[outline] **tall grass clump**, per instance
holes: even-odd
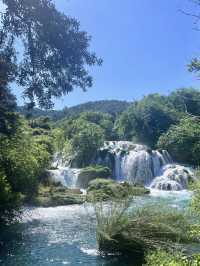
[[[127,227],[129,220],[127,211],[130,205],[130,201],[131,200],[128,199],[121,201],[115,201],[107,202],[106,204],[102,202],[99,202],[94,204],[95,208],[95,212],[97,224],[96,234],[99,250],[100,252],[103,251],[106,253],[106,251],[111,252],[116,250],[112,250],[112,246],[108,247],[106,247],[107,243],[109,246],[110,244],[113,240],[112,236],[115,235],[119,234]]]
[[[112,202],[106,205],[100,203],[95,205],[95,210],[97,221],[97,238],[99,250],[102,254],[114,253],[127,254],[144,256],[149,250],[163,249],[168,251],[176,249],[181,249],[183,244],[199,241],[195,237],[190,235],[191,224],[189,215],[184,214],[177,210],[164,206],[158,205],[142,207],[129,211],[130,200],[126,200],[121,202]]]

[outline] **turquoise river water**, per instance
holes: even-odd
[[[95,233],[95,218],[94,211],[91,205],[78,205],[74,206],[69,206],[49,208],[30,208],[24,209],[22,221],[16,226],[11,226],[6,234],[7,239],[6,244],[0,251],[0,265],[5,266],[58,266],[67,265],[76,266],[80,265],[87,266],[134,266],[138,265],[136,261],[130,260],[126,258],[110,256],[106,257],[102,257],[98,254]],[[152,204],[159,202],[165,202],[173,208],[184,208],[189,203],[190,195],[187,191],[179,192],[159,192],[153,191],[151,195],[135,199],[132,204],[134,206],[140,206],[151,203]]]

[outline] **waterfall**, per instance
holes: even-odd
[[[113,178],[118,181],[126,181],[133,184],[142,184],[149,187],[157,189],[166,190],[182,190],[187,188],[189,181],[195,179],[193,171],[189,168],[181,165],[174,164],[172,159],[168,152],[164,150],[160,151],[156,150],[152,150],[143,145],[135,144],[131,142],[125,141],[113,141],[109,142],[105,142],[104,146],[100,149],[98,157],[98,163],[110,166],[112,164]],[[109,161],[109,158],[112,158],[112,161]]]
[[[159,176],[155,177],[151,185],[151,187],[156,189],[163,190],[176,190],[176,191],[185,189],[188,187],[188,183],[194,179],[195,179],[193,171],[190,168],[183,166],[175,164],[167,164],[161,168],[161,172]]]
[[[68,162],[64,162],[62,155],[58,154],[55,154],[52,164],[52,167],[56,169],[52,170],[48,170],[49,175],[51,180],[56,183],[59,183],[69,188],[76,188],[77,186],[77,184],[78,176],[81,171],[80,169],[75,168],[71,168],[68,164]]]
[[[173,163],[172,159],[168,152],[164,150],[152,150],[144,145],[137,144],[127,141],[107,141],[99,150],[97,157],[93,162],[93,164],[100,164],[111,168],[113,177],[118,182],[126,181],[132,184],[141,184],[149,187],[153,189],[166,190],[174,190],[179,191],[187,188],[190,181],[195,179],[193,171],[188,167],[187,167]],[[56,170],[49,170],[51,179],[55,182],[59,182],[63,185],[72,188],[78,187],[78,177],[82,169],[71,168],[68,162],[64,162],[62,155],[56,154],[52,165]]]
[[[77,186],[77,184],[78,176],[81,170],[79,169],[67,167],[58,166],[58,169],[52,170],[48,170],[48,171],[50,175],[51,180],[56,183],[60,183],[64,186],[68,187],[69,188],[76,188]]]

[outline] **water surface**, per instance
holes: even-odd
[[[42,266],[53,265],[58,266],[67,265],[78,266],[76,265],[91,266],[138,266],[138,263],[132,259],[127,258],[110,256],[105,258],[100,256],[97,251],[97,247],[95,233],[95,218],[93,209],[91,205],[77,205],[75,206],[68,206],[48,208],[33,208],[25,209],[22,221],[16,227],[10,227],[7,236],[6,246],[0,252],[0,265],[5,266]],[[159,202],[167,202],[168,205],[174,208],[184,208],[189,203],[190,195],[187,191],[179,192],[163,193],[153,190],[151,196],[140,197],[133,200],[132,207],[148,204],[153,204]]]

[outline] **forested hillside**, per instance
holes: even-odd
[[[103,100],[99,101],[89,102],[70,107],[65,107],[64,109],[60,110],[44,110],[37,108],[36,108],[29,110],[24,106],[21,106],[17,108],[18,112],[19,112],[27,117],[31,117],[36,118],[42,116],[47,116],[51,118],[54,121],[64,118],[78,115],[83,112],[100,112],[107,113],[115,117],[119,114],[126,110],[130,105],[131,103],[126,101],[112,100]]]

